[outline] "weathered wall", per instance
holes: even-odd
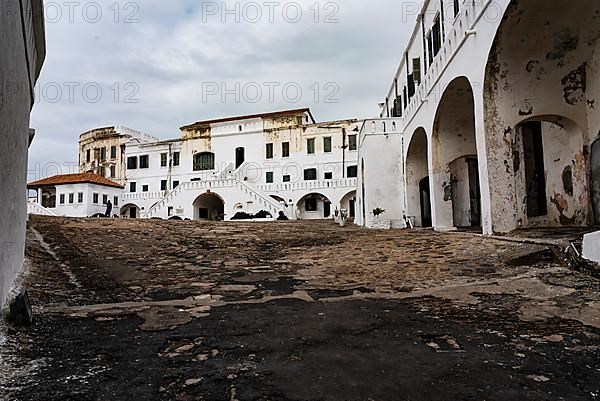
[[[32,104],[32,89],[44,59],[42,2],[34,0],[22,2],[23,10],[18,0],[0,0],[0,30],[1,34],[0,47],[0,116],[0,197],[0,271],[0,306],[4,304],[8,292],[15,276],[22,266],[25,239],[27,159],[29,140],[29,117]],[[26,25],[22,26],[22,17]]]
[[[556,173],[561,174],[566,160],[578,163],[582,155],[587,166],[590,141],[597,133],[592,131],[597,124],[597,113],[590,110],[599,94],[593,53],[597,46],[600,33],[600,3],[581,0],[570,2],[551,2],[536,0],[527,2],[513,1],[507,11],[489,56],[485,81],[486,142],[491,193],[493,229],[498,233],[537,224],[535,219],[530,220],[523,217],[523,187],[518,181],[520,162],[518,135],[515,129],[519,123],[532,118],[543,121],[551,121],[560,118],[574,122],[578,129],[570,130],[569,134],[579,132],[583,138],[576,153],[566,149],[558,155],[551,145],[547,150],[562,161],[559,166],[552,160],[547,167],[560,169]],[[550,215],[540,223],[558,226],[591,222],[590,210],[585,218],[562,217],[557,220],[555,215]],[[554,203],[566,203],[562,200],[569,197],[560,187],[555,186]],[[576,200],[578,205],[589,202],[589,198]],[[571,145],[571,139],[561,139]]]

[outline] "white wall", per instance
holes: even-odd
[[[393,227],[405,227],[404,217],[406,212],[404,177],[404,171],[405,167],[403,145],[403,135],[392,127],[393,120],[385,120],[386,125],[385,134],[382,125],[384,121],[377,120],[366,120],[361,135],[359,155],[360,161],[357,189],[357,223],[369,227],[373,225],[373,217],[372,210],[376,208],[386,209],[385,214],[381,217],[391,221]],[[362,165],[364,161],[364,177],[362,173]],[[373,121],[377,127],[373,129]]]
[[[42,2],[38,0],[23,1],[24,15],[21,15],[20,1],[14,0],[0,0],[2,38],[0,42],[0,115],[0,198],[0,272],[0,306],[4,304],[8,292],[15,276],[22,267],[25,243],[27,159],[29,140],[29,124],[30,110],[33,103],[31,82],[35,83],[45,56],[42,7]],[[23,27],[22,20],[26,23]]]

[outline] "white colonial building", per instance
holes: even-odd
[[[181,138],[162,141],[130,129],[111,127],[92,130],[80,135],[80,173],[57,176],[30,183],[28,188],[37,192],[30,199],[28,209],[30,213],[76,217],[92,217],[105,214],[107,200],[112,202],[116,217],[204,220],[269,219],[283,215],[290,219],[333,219],[336,210],[346,210],[352,219],[355,214],[356,189],[358,170],[358,137],[361,123],[355,120],[316,123],[309,109],[299,109],[198,122],[181,128]]]
[[[106,178],[90,173],[79,173],[54,176],[33,182],[28,184],[28,190],[35,193],[35,197],[31,197],[28,206],[28,213],[31,214],[72,217],[97,217],[105,215],[109,201],[114,206],[110,217],[118,217],[120,197],[123,190],[123,186]]]
[[[466,228],[481,230],[486,234],[509,232],[518,228],[580,226],[600,223],[600,8],[600,2],[587,0],[561,1],[535,0],[426,0],[419,11],[415,27],[383,103],[380,118],[366,121],[361,128],[359,143],[360,148],[357,221],[367,226],[382,224],[371,212],[377,208],[385,209],[384,219],[393,226],[415,225],[447,230]]]
[[[121,216],[129,218],[147,218],[213,220],[247,217],[263,212],[277,218],[280,212],[292,219],[320,219],[333,217],[335,209],[347,209],[353,217],[356,186],[359,124],[356,120],[316,123],[309,109],[301,109],[199,122],[181,128],[181,137],[173,140],[146,143],[133,139],[127,142],[125,164],[126,175],[125,190],[121,197]]]

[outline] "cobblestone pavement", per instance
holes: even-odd
[[[439,234],[428,231],[369,231],[354,227],[340,228],[331,222],[219,223],[69,219],[32,217],[28,232],[28,271],[23,278],[35,306],[36,322],[30,329],[16,329],[0,324],[0,400],[95,400],[353,401],[464,400],[597,400],[600,395],[600,281],[565,268],[545,246],[486,239],[470,234]]]

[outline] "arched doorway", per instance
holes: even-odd
[[[305,220],[324,219],[329,219],[332,215],[332,203],[325,195],[318,193],[312,193],[306,195],[298,201],[296,213],[297,218]]]
[[[518,205],[523,205],[518,215],[524,226],[535,227],[585,225],[587,221],[588,203],[587,163],[583,156],[584,140],[581,130],[571,121],[555,116],[543,116],[523,121],[517,125],[513,148],[515,164],[514,180]]]
[[[435,179],[432,190],[434,191],[435,225],[440,228],[463,227],[479,227],[481,223],[481,201],[475,127],[475,116],[473,90],[471,85],[466,77],[458,77],[450,83],[444,93],[439,104],[435,119],[432,139],[433,175]]]
[[[432,227],[431,195],[429,175],[420,180],[419,185],[420,223],[420,227]]]
[[[356,216],[356,199],[357,195],[356,190],[354,190],[345,195],[340,201],[340,209],[347,211],[349,218],[354,219]]]
[[[428,141],[426,132],[423,128],[419,128],[414,132],[410,142],[406,158],[406,166],[405,170],[406,178],[407,204],[407,217],[413,221],[416,227],[431,227],[432,223],[429,179],[428,156]]]
[[[222,221],[225,217],[225,203],[219,195],[211,192],[207,192],[197,197],[193,204],[194,212],[194,220],[211,221]]]
[[[593,203],[594,183],[590,185],[592,140],[600,129],[600,116],[595,111],[600,85],[600,54],[599,50],[600,26],[596,20],[600,12],[600,3],[596,1],[552,2],[541,0],[520,1],[514,0],[509,4],[497,31],[486,65],[484,89],[485,143],[487,151],[487,175],[490,191],[492,227],[495,232],[508,232],[518,228],[545,226],[555,227],[588,224],[594,222]]]
[[[121,218],[132,219],[137,219],[142,217],[141,215],[142,211],[141,208],[134,204],[126,204],[120,208],[120,212]]]

